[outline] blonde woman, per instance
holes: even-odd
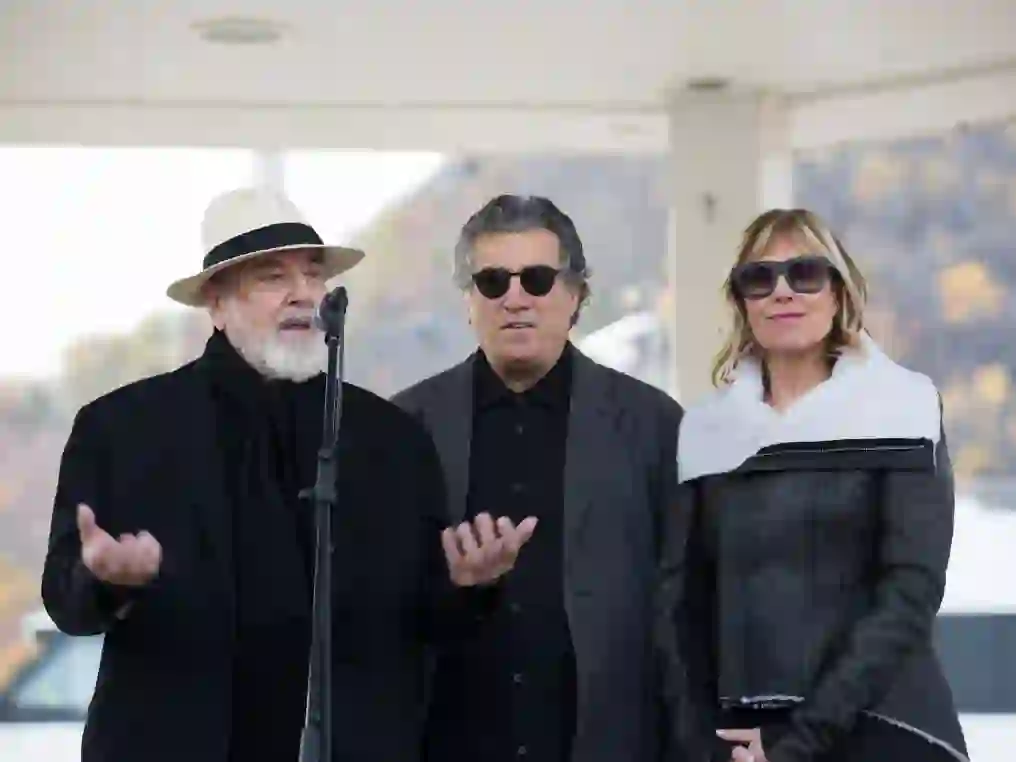
[[[835,236],[813,213],[797,209],[768,211],[750,224],[726,286],[734,327],[714,369],[715,394],[686,411],[679,433],[679,503],[672,513],[659,590],[658,637],[680,746],[671,759],[692,762],[710,759],[764,762],[940,762],[966,760],[965,743],[950,691],[932,647],[932,628],[943,593],[953,528],[953,486],[937,390],[928,378],[893,363],[864,331],[865,281]]]

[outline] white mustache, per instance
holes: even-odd
[[[313,327],[313,312],[305,315],[299,315],[289,316],[281,320],[278,325],[279,328],[301,327],[306,328]]]

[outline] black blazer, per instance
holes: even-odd
[[[83,737],[82,762],[120,762],[137,758],[153,762],[223,762],[229,725],[234,600],[231,579],[231,535],[207,382],[193,365],[126,386],[87,405],[77,415],[62,460],[42,583],[43,604],[61,631],[74,635],[106,633],[100,670]],[[452,632],[474,613],[458,607],[467,597],[453,595],[440,544],[447,498],[436,451],[424,429],[396,406],[348,383],[344,388],[338,488],[340,506],[334,522],[334,694],[335,760],[388,762],[417,759],[420,730],[422,655],[426,642]],[[100,526],[112,534],[149,530],[163,545],[163,565],[158,579],[141,593],[122,621],[114,614],[125,593],[98,582],[81,563],[75,506],[82,501],[92,506]],[[323,379],[307,388],[299,413],[307,431],[304,457],[313,459],[320,440]]]
[[[667,534],[658,604],[657,640],[666,665],[676,735],[702,760],[713,741],[720,706],[791,706],[791,722],[763,738],[769,762],[804,762],[838,747],[862,713],[900,726],[965,758],[965,743],[949,687],[932,646],[932,629],[944,591],[953,529],[954,498],[952,472],[935,395],[892,372],[889,382],[922,403],[935,439],[890,434],[860,439],[786,439],[763,447],[731,470],[694,476],[683,481]],[[850,404],[838,411],[827,408],[832,399],[815,399],[818,420],[866,415]],[[710,446],[682,429],[681,450]],[[891,384],[885,404],[900,406],[908,402],[893,397]],[[875,400],[854,400],[852,404],[876,406]],[[870,419],[878,426],[882,415],[876,410]]]
[[[663,392],[622,373],[602,366],[575,350],[564,478],[564,580],[565,604],[577,665],[577,725],[572,758],[578,762],[654,762],[660,753],[661,703],[652,646],[653,590],[661,543],[661,524],[672,505],[676,480],[675,460],[677,432],[683,409]],[[466,512],[473,412],[473,364],[471,358],[396,395],[395,401],[424,423],[435,441],[444,469],[449,492],[448,521],[460,521]]]

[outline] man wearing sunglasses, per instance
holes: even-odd
[[[471,639],[435,654],[425,744],[427,762],[566,762],[645,762],[658,759],[661,743],[650,644],[651,590],[657,559],[658,528],[676,482],[676,434],[682,411],[675,401],[648,385],[591,361],[570,344],[569,335],[590,292],[582,243],[570,218],[544,197],[499,196],[467,220],[455,250],[455,272],[480,347],[463,362],[398,394],[394,400],[425,423],[438,447],[449,489],[451,523],[464,522],[482,512],[495,512],[526,528],[538,522],[510,577],[501,582],[498,610]]]

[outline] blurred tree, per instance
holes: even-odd
[[[73,409],[119,387],[145,377],[169,371],[195,358],[209,332],[207,316],[196,311],[192,313],[156,314],[144,320],[131,333],[118,335],[93,335],[80,338],[65,351],[62,376],[65,405]]]
[[[52,390],[44,382],[5,380],[0,380],[0,423],[16,427],[34,427],[46,423],[54,414],[56,407]]]
[[[948,323],[958,323],[982,317],[999,316],[1006,294],[1002,286],[992,275],[989,269],[984,263],[973,261],[964,261],[943,268],[938,274],[939,299],[943,308],[942,318]]]
[[[941,388],[956,469],[959,476],[1016,475],[1016,404],[1011,383],[1016,374],[1016,344],[1010,339],[1016,319],[1016,301],[1008,297],[1016,287],[1016,124],[986,124],[938,137],[896,141],[888,145],[846,145],[801,156],[794,183],[800,204],[816,209],[839,233],[868,276],[872,295],[872,330],[890,353],[908,365],[931,376]]]

